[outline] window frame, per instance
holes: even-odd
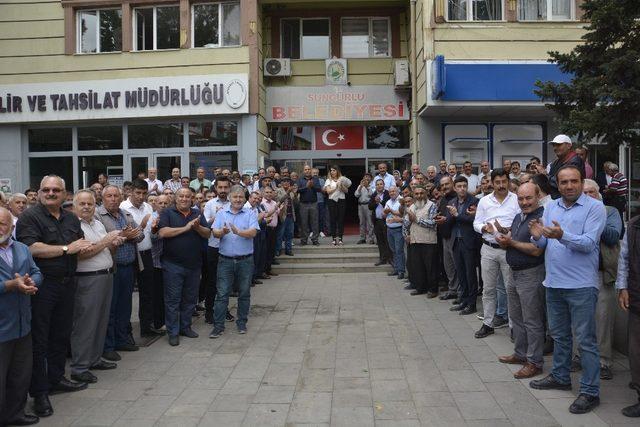
[[[460,23],[467,22],[506,22],[506,0],[499,0],[501,5],[501,18],[497,20],[477,20],[473,19],[473,3],[477,0],[468,0],[467,4],[466,19],[464,20],[458,20],[450,19],[449,14],[449,3],[453,0],[445,0],[445,21],[450,22]],[[540,20],[535,22],[541,22]]]
[[[283,17],[279,20],[280,32],[280,57],[283,58],[284,35],[283,28],[284,21],[293,20],[297,20],[299,29],[299,40],[300,58],[287,58],[294,60],[315,60],[330,59],[332,56],[332,35],[331,18],[322,16],[312,17]],[[326,20],[328,23],[328,54],[327,58],[305,58],[303,48],[303,21],[308,20]]]
[[[79,9],[75,10],[76,28],[76,54],[85,55],[107,53],[122,53],[122,44],[121,44],[120,50],[106,52],[102,52],[101,48],[100,33],[101,26],[100,25],[100,12],[106,10],[113,10],[121,12],[121,27],[120,25],[121,33],[121,41],[123,35],[122,33],[124,30],[122,26],[122,7],[102,7],[104,8],[86,9]],[[82,52],[82,35],[81,26],[82,24],[81,13],[96,11],[96,18],[97,22],[96,29],[96,52]]]
[[[134,7],[132,11],[132,51],[135,52],[156,51],[160,50],[164,51],[180,49],[180,45],[174,48],[160,49],[157,48],[157,9],[162,8],[177,7],[179,11],[179,3],[172,3],[168,4],[161,4],[145,6]],[[136,15],[137,11],[143,9],[153,9],[153,49],[148,50],[146,49],[139,49],[137,37],[137,17]],[[180,33],[180,25],[178,28],[178,33]]]
[[[231,5],[236,4],[241,8],[241,1],[225,1],[221,2],[209,1],[199,1],[191,4],[190,7],[190,35],[191,39],[190,48],[195,49],[212,49],[217,48],[238,47],[242,45],[242,31],[240,31],[239,43],[236,45],[223,45],[223,13],[224,5]],[[218,40],[215,46],[207,47],[205,46],[195,47],[195,13],[194,11],[195,7],[202,5],[218,5]],[[239,22],[239,27],[241,30],[241,22]]]
[[[577,20],[576,5],[576,0],[568,0],[570,8],[570,14],[569,18],[553,19],[552,14],[547,13],[546,19],[541,20],[525,19],[520,19],[519,17],[520,7],[522,0],[518,0],[517,7],[517,21],[525,23],[534,22],[574,22]],[[547,11],[553,11],[553,0],[546,0]]]
[[[393,46],[391,22],[391,17],[387,16],[346,16],[340,18],[340,44],[341,56],[344,58],[352,58],[356,59],[363,58],[392,58],[393,54],[392,50]],[[343,22],[347,19],[368,19],[368,56],[359,56],[353,57],[345,56],[343,44]],[[388,53],[385,55],[377,55],[373,54],[373,45],[372,41],[373,35],[373,27],[372,22],[375,20],[386,20],[387,24],[388,44]]]

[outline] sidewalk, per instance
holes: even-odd
[[[82,392],[52,397],[55,415],[41,421],[40,425],[113,425],[130,427],[156,425],[195,426],[278,426],[303,424],[349,426],[477,425],[578,426],[632,425],[638,421],[621,415],[619,409],[636,401],[635,393],[626,387],[629,379],[625,358],[616,358],[613,381],[603,381],[600,407],[592,414],[572,415],[567,411],[579,385],[577,376],[573,377],[574,391],[538,391],[528,388],[528,380],[518,381],[511,375],[518,367],[497,363],[497,356],[513,352],[506,328],[481,341],[472,336],[481,323],[473,316],[463,317],[448,311],[449,303],[408,295],[398,280],[381,274],[360,274],[280,276],[252,289],[252,311],[246,336],[235,334],[235,325],[227,323],[227,332],[218,340],[208,339],[209,326],[199,319],[194,328],[201,336],[197,339],[181,338],[180,347],[170,347],[165,338],[135,353],[125,353],[116,371],[96,372],[100,381]],[[546,358],[545,375],[552,363]]]

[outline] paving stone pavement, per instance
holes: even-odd
[[[41,425],[188,426],[266,426],[321,425],[344,426],[548,426],[592,426],[634,424],[634,420],[620,415],[620,408],[635,402],[635,394],[626,387],[630,375],[624,357],[617,355],[613,380],[602,382],[602,405],[593,413],[579,416],[568,413],[568,406],[575,397],[579,378],[574,374],[574,391],[538,391],[528,388],[528,380],[518,381],[511,376],[517,367],[497,363],[497,356],[513,351],[505,328],[481,341],[472,336],[481,323],[473,316],[463,317],[448,311],[450,303],[408,295],[398,280],[379,273],[359,274],[280,276],[252,289],[252,308],[247,335],[237,335],[234,324],[227,324],[227,333],[217,340],[208,339],[209,326],[199,319],[193,328],[201,335],[196,339],[181,338],[180,347],[170,347],[165,338],[135,353],[124,353],[117,370],[96,372],[99,382],[78,393],[52,396],[55,414],[41,421]],[[552,365],[547,357],[545,371]]]

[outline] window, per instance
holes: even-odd
[[[66,190],[73,191],[74,187],[73,174],[73,157],[69,156],[63,157],[56,157],[54,162],[51,157],[47,157],[29,158],[29,182],[31,188],[39,188],[42,178],[47,175],[57,175],[64,179]]]
[[[212,171],[216,168],[227,168],[231,170],[237,170],[238,163],[237,158],[237,152],[233,151],[234,152],[193,152],[189,153],[189,176],[196,177],[198,168],[202,167],[204,168],[209,179],[214,178],[209,175],[209,171]]]
[[[572,8],[573,0],[519,0],[518,7],[518,19],[522,21],[534,21],[557,20],[569,20],[573,19],[573,13]],[[547,14],[549,10],[551,10],[551,14]]]
[[[346,18],[342,20],[342,56],[346,58],[371,57],[386,57],[390,56],[390,24],[388,18]]]
[[[271,128],[270,135],[271,141],[272,139],[270,150],[275,151],[311,150],[314,131],[314,126],[306,126],[302,127],[277,127]]]
[[[122,47],[122,9],[101,9],[99,10],[82,10],[78,12],[77,19],[78,28],[77,33],[78,44],[77,53],[89,53],[112,52],[121,51]]]
[[[329,19],[325,18],[301,19],[282,19],[282,57],[286,58],[301,59],[326,59],[330,57],[330,30]]]
[[[502,20],[502,0],[448,0],[447,17],[449,21],[495,21]],[[468,7],[469,2],[471,2],[472,8]]]
[[[122,126],[97,126],[95,127],[78,127],[77,132],[79,150],[96,150],[119,149],[123,149],[122,138]]]
[[[366,130],[367,134],[367,149],[388,149],[409,148],[409,139],[407,126],[399,125],[382,125],[380,126],[367,126]]]
[[[134,50],[155,50],[180,48],[180,19],[179,6],[156,6],[158,7],[140,8],[134,10],[134,21],[135,43]]]
[[[209,122],[189,123],[189,147],[203,147],[218,146],[237,145],[238,141],[238,124],[234,121],[220,121],[216,122]]]
[[[131,149],[146,148],[160,148],[183,147],[183,127],[181,123],[174,123],[172,124],[131,125],[128,126],[128,146]]]
[[[71,151],[72,147],[72,128],[51,128],[49,129],[29,129],[28,134],[29,150],[31,152]]]
[[[123,155],[99,156],[92,156],[78,156],[78,182],[80,188],[87,188],[97,181],[97,178],[100,173],[107,173],[109,176],[117,174],[115,172],[122,171],[123,163]]]
[[[240,44],[240,7],[238,2],[220,4],[216,3],[198,4],[194,5],[192,9],[193,22],[192,27],[192,33],[193,47],[207,47],[230,46],[236,46]]]

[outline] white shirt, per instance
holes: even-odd
[[[478,175],[478,181],[480,184],[482,180],[485,176],[485,174],[482,172],[481,171]],[[491,178],[491,174],[492,170],[489,170],[489,171],[486,175],[489,179]]]
[[[481,198],[478,204],[475,217],[473,224],[475,231],[482,234],[483,239],[491,243],[497,243],[494,235],[486,232],[482,232],[483,226],[489,222],[493,225],[497,219],[499,224],[506,228],[510,227],[515,216],[520,213],[520,208],[518,204],[517,197],[514,193],[508,192],[502,203],[497,200],[494,191],[488,195]]]
[[[110,251],[107,247],[90,258],[84,259],[78,258],[77,272],[91,272],[108,269],[113,267],[113,259]],[[94,243],[101,241],[107,234],[107,232],[104,226],[100,221],[94,220],[89,223],[82,219],[80,219],[81,227],[85,237],[84,238]]]
[[[145,181],[146,181],[148,185],[148,189],[150,193],[150,194],[154,194],[158,195],[162,193],[164,187],[161,180],[157,179],[153,180],[153,181],[146,177]],[[157,183],[157,189],[156,191],[152,191],[152,189]]]
[[[12,235],[15,240],[16,238],[16,224],[18,220],[18,217],[13,216],[13,214],[12,213],[13,227]]]
[[[400,202],[402,198],[399,195],[395,200],[391,199],[388,200],[385,205],[385,208],[389,208],[390,210],[398,212],[401,206]],[[386,220],[388,228],[393,228],[402,227],[402,222],[389,222],[394,216],[391,212],[387,214]]]
[[[480,179],[478,175],[472,174],[471,175],[461,174],[467,179],[468,183],[468,190],[472,192],[475,192],[477,188],[480,184]]]
[[[218,197],[216,197],[206,202],[203,213],[208,223],[212,225],[215,219],[216,214],[221,210],[226,209],[230,207],[230,200],[223,201]],[[211,234],[208,241],[208,247],[219,248],[220,244],[220,239],[215,237]]]
[[[346,177],[343,176],[336,180],[329,178],[328,177],[324,185],[324,189],[328,191],[329,190],[336,190],[332,193],[328,195],[329,200],[337,201],[341,199],[345,199],[346,196],[344,192],[338,188],[338,183],[341,182],[348,188],[351,186],[351,181]]]
[[[395,186],[395,179],[392,174],[386,173],[384,177],[383,177],[379,174],[376,175],[372,181],[370,185],[371,190],[375,192],[375,184],[377,180],[382,179],[384,182],[384,189],[387,190],[392,187]]]
[[[147,203],[143,202],[140,208],[136,208],[131,202],[129,198],[120,204],[120,208],[129,212],[132,216],[135,222],[140,226],[144,217],[148,214],[149,216],[145,229],[143,230],[144,238],[137,246],[138,251],[143,251],[150,250],[152,246],[151,235],[151,228],[152,222],[151,218],[153,213],[152,207]]]

